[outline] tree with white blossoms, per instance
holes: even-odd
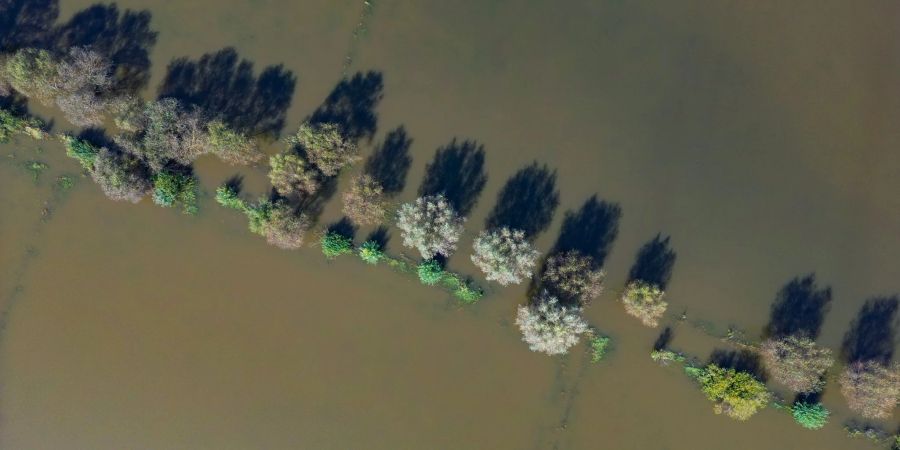
[[[535,265],[536,260],[539,254],[526,239],[523,231],[503,227],[497,230],[482,231],[473,243],[474,252],[471,258],[472,262],[484,272],[488,281],[495,281],[504,286],[511,284],[518,284],[525,278],[530,276]]]
[[[529,346],[532,351],[543,352],[552,355],[564,354],[579,341],[579,336],[589,330],[589,325],[581,315],[581,308],[561,305],[556,297],[552,296],[544,290],[531,304],[519,306],[516,321],[523,335],[523,339]]]
[[[400,228],[404,246],[417,249],[424,259],[429,259],[438,254],[449,256],[455,251],[457,243],[462,232],[464,219],[459,216],[443,195],[419,197],[414,203],[408,203],[401,205],[397,217],[397,226]]]

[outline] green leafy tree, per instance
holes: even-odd
[[[738,420],[746,420],[753,416],[758,410],[765,407],[771,399],[771,395],[764,384],[750,374],[746,372],[722,368],[714,364],[710,364],[699,372],[697,379],[700,383],[702,391],[706,394],[707,398],[715,402],[715,410],[717,414],[723,413]]]
[[[215,200],[221,205],[228,208],[243,211],[247,209],[247,206],[243,199],[241,199],[237,190],[232,186],[226,184],[218,187],[216,190]]]
[[[357,145],[342,133],[339,125],[334,123],[303,123],[297,133],[286,140],[288,144],[300,150],[306,156],[308,161],[320,171],[325,176],[334,176],[343,168],[359,160]]]
[[[152,196],[154,203],[164,207],[172,207],[180,203],[184,212],[188,214],[196,214],[198,210],[197,201],[197,179],[191,175],[164,170],[154,175],[153,181],[154,185],[153,196]]]
[[[639,280],[634,280],[628,284],[621,298],[627,313],[637,318],[645,325],[650,327],[654,327],[658,326],[659,320],[665,313],[668,304],[663,300],[664,292],[656,285]]]
[[[306,162],[303,158],[294,153],[282,153],[270,157],[270,170],[268,175],[272,185],[281,196],[288,196],[294,194],[301,194],[312,195],[318,190],[319,186],[318,174]]]
[[[369,264],[376,264],[385,257],[384,251],[379,243],[375,241],[370,240],[365,242],[359,247],[358,254],[363,261]]]
[[[33,98],[45,103],[51,101],[57,93],[58,65],[48,51],[31,48],[25,48],[19,50],[9,58],[3,68],[3,78],[17,91],[27,97]]]
[[[796,422],[805,428],[814,430],[821,429],[827,423],[830,412],[820,403],[809,403],[798,401],[792,405],[791,412]]]
[[[333,231],[329,231],[322,235],[321,241],[320,243],[323,254],[330,259],[344,254],[352,253],[353,249],[352,239],[337,232]]]
[[[426,285],[433,285],[438,283],[444,277],[444,271],[439,262],[433,259],[429,259],[421,262],[417,268],[417,273],[421,282]]]

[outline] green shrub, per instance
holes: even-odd
[[[66,155],[77,160],[83,168],[89,171],[94,169],[94,163],[99,152],[99,149],[88,142],[68,135],[63,135],[61,139],[66,149]]]
[[[429,259],[421,262],[417,268],[417,273],[421,282],[426,285],[433,285],[438,283],[443,278],[444,272],[439,262],[433,259]]]
[[[207,124],[208,139],[211,152],[226,162],[231,164],[244,165],[259,161],[263,155],[259,151],[255,143],[245,135],[229,128],[222,121],[214,121]]]
[[[605,356],[608,350],[611,340],[609,337],[603,336],[593,336],[589,341],[591,352],[591,361],[595,363],[601,361]]]
[[[827,422],[830,412],[820,403],[811,404],[804,402],[796,402],[791,408],[792,414],[796,422],[805,428],[814,430],[822,428]]]
[[[156,174],[153,178],[153,183],[154,187],[152,196],[154,203],[164,207],[171,207],[178,203],[182,205],[183,211],[188,214],[196,214],[198,209],[197,204],[197,181],[193,176],[169,171],[164,171]]]
[[[464,303],[471,304],[476,302],[482,298],[484,294],[482,290],[469,284],[470,283],[461,282],[453,291],[454,296],[461,300]]]
[[[48,51],[29,48],[19,50],[7,60],[2,74],[7,81],[15,90],[28,97],[32,97],[43,102],[48,102],[57,93],[58,65]]]
[[[34,181],[37,181],[42,172],[50,167],[46,164],[39,161],[28,161],[23,165],[26,170],[30,172]]]
[[[378,242],[370,240],[363,243],[359,248],[358,253],[360,258],[368,264],[376,264],[385,256],[380,244]]]
[[[215,199],[222,206],[229,208],[243,211],[247,209],[246,203],[240,198],[237,190],[228,184],[217,187]]]
[[[664,366],[669,364],[673,362],[681,363],[686,361],[686,357],[681,354],[670,350],[662,349],[651,351],[651,359],[656,362]]]
[[[244,211],[248,218],[250,231],[266,238],[267,242],[282,249],[289,250],[299,249],[302,245],[306,233],[310,225],[310,220],[305,214],[297,213],[293,207],[283,201],[274,202],[267,200],[261,200],[254,204],[247,206]]]
[[[348,253],[352,253],[353,249],[352,239],[337,232],[333,231],[329,231],[322,236],[320,244],[321,244],[322,253],[329,258],[333,258]]]
[[[747,420],[760,409],[766,406],[771,399],[771,395],[764,384],[755,378],[750,373],[722,368],[714,364],[710,364],[699,373],[698,380],[703,391],[709,399],[715,402],[715,410],[716,414],[723,413],[738,420]]]
[[[7,142],[13,134],[25,134],[36,139],[43,139],[44,133],[41,129],[44,125],[39,119],[26,116],[17,115],[5,109],[0,108],[0,143]]]

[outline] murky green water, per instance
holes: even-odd
[[[525,301],[525,287],[493,288],[481,303],[469,308],[384,268],[370,268],[350,258],[327,263],[315,249],[281,252],[246,232],[244,219],[205,200],[196,219],[152,206],[113,203],[85,178],[60,201],[51,187],[55,175],[79,169],[55,143],[0,145],[0,271],[3,305],[9,312],[0,343],[0,447],[14,449],[438,448],[581,449],[842,449],[875,447],[843,436],[842,423],[852,417],[833,382],[822,399],[835,416],[825,430],[803,431],[784,413],[768,408],[744,424],[713,414],[711,405],[678,369],[657,367],[647,356],[660,330],[644,329],[614,302],[641,245],[660,232],[671,235],[677,256],[668,296],[673,312],[761,333],[778,290],[792,278],[811,272],[834,293],[818,342],[837,350],[853,318],[867,298],[900,292],[900,152],[900,4],[894,1],[746,2],[483,2],[377,2],[360,39],[352,40],[363,2],[309,1],[119,2],[119,9],[148,9],[159,36],[152,50],[148,96],[155,94],[171,59],[233,47],[259,71],[280,62],[298,78],[284,130],[291,131],[322,102],[340,78],[346,54],[352,49],[351,71],[377,69],[384,75],[384,96],[377,108],[377,132],[366,152],[401,124],[411,139],[412,166],[398,200],[413,199],[436,149],[456,138],[475,140],[485,146],[487,183],[469,215],[467,237],[449,266],[475,275],[467,251],[508,178],[535,159],[556,169],[560,201],[551,224],[535,241],[543,252],[553,247],[566,211],[576,209],[593,194],[623,208],[617,236],[606,260],[609,292],[585,311],[590,321],[615,339],[615,349],[601,365],[586,366],[581,346],[561,360],[529,352],[512,323],[516,305]],[[672,346],[703,357],[724,345],[683,325],[675,327]],[[236,169],[202,158],[196,168],[208,193]],[[244,169],[246,190],[261,195],[266,186],[263,169]],[[18,164],[34,158],[52,168],[35,183]],[[61,0],[62,22],[91,2]],[[325,207],[324,223],[340,217],[337,196]],[[47,199],[52,215],[41,220]],[[396,232],[390,249],[401,250]],[[897,428],[897,415],[884,427]]]

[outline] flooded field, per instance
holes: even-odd
[[[710,403],[678,367],[660,367],[648,357],[663,327],[672,327],[671,347],[705,359],[717,349],[735,349],[689,325],[706,320],[722,335],[730,325],[756,340],[773,321],[769,308],[790,280],[813,273],[819,287],[832,289],[817,342],[838,351],[867,300],[900,295],[900,3],[888,0],[799,2],[747,1],[424,2],[319,0],[119,1],[115,10],[79,0],[34,3],[59,25],[80,17],[102,36],[119,29],[121,41],[141,37],[147,60],[145,98],[185,90],[261,129],[290,134],[323,103],[344,75],[375,70],[384,82],[371,117],[360,117],[362,157],[383,150],[405,133],[411,164],[395,173],[396,203],[410,201],[429,189],[437,150],[469,141],[484,152],[484,162],[459,185],[468,218],[459,251],[446,263],[488,287],[485,298],[471,306],[382,266],[369,268],[353,257],[325,260],[317,248],[282,251],[247,231],[245,217],[215,205],[215,187],[239,172],[251,196],[267,194],[266,165],[239,169],[204,156],[194,164],[203,192],[197,217],[154,206],[148,198],[136,205],[109,201],[56,141],[0,143],[0,449],[84,449],[409,448],[710,450],[806,449],[829,450],[884,448],[846,435],[842,425],[854,419],[832,378],[821,399],[833,415],[823,430],[805,431],[784,412],[769,407],[744,423],[714,413]],[[544,254],[555,246],[567,220],[597,209],[621,212],[586,221],[588,227],[609,229],[597,255],[607,273],[605,293],[584,310],[588,321],[613,339],[613,349],[600,364],[591,364],[583,342],[562,358],[529,351],[514,323],[517,305],[526,302],[528,287],[487,284],[469,258],[473,238],[502,209],[504,188],[533,163],[546,164],[560,201],[534,212],[534,245]],[[644,327],[617,303],[640,247],[662,233],[677,254],[667,292],[670,313],[657,330]],[[207,53],[207,69],[239,78],[247,69],[276,88],[251,92],[268,100],[254,103],[240,82],[197,86],[184,82]],[[54,120],[54,131],[73,129],[61,116],[33,102],[31,112]],[[324,205],[322,225],[341,218],[340,194]],[[888,357],[898,347],[893,324],[876,343]],[[153,39],[134,22],[109,20],[142,9]],[[868,422],[893,433],[900,427],[896,410],[890,420]],[[32,160],[50,166],[36,177],[23,167]],[[403,252],[398,231],[391,227],[390,252]],[[57,176],[73,176],[74,187],[61,190]],[[89,42],[93,34],[72,32],[72,42]],[[117,41],[129,58],[141,52]],[[373,230],[361,228],[358,242]]]

